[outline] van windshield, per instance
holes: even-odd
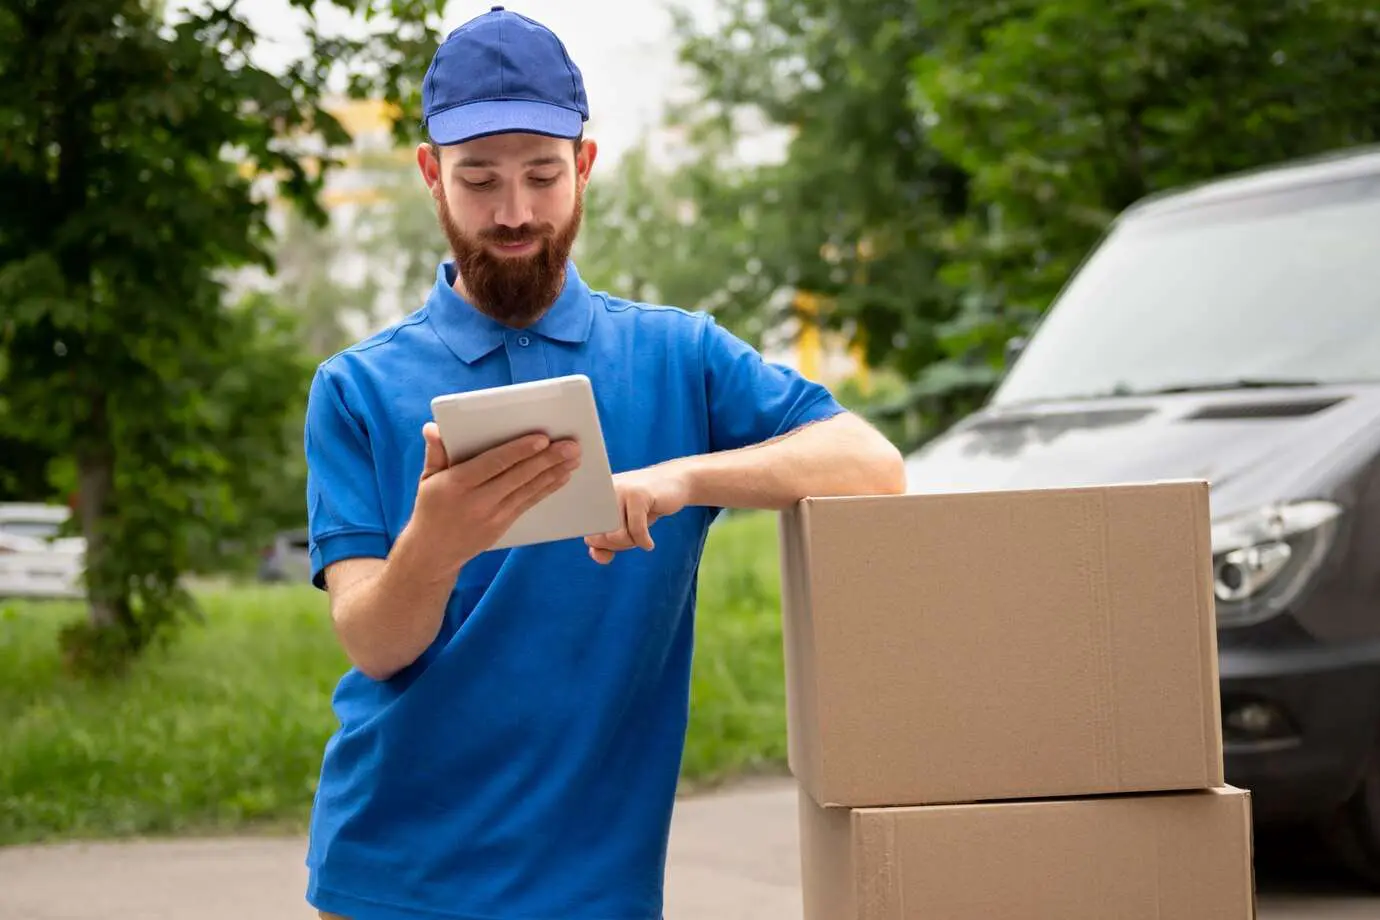
[[[1108,236],[1066,288],[991,401],[996,404],[1230,387],[1236,382],[1335,383],[1380,379],[1380,175],[1267,193],[1163,213],[1132,214]]]

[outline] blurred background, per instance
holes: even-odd
[[[965,4],[917,0],[529,0],[509,6],[554,28],[586,76],[599,152],[575,257],[590,284],[630,298],[708,310],[774,360],[799,368],[877,424],[907,454],[916,490],[1197,476],[1214,480],[1214,540],[1230,781],[1259,790],[1288,853],[1327,853],[1355,885],[1380,885],[1380,161],[1380,6],[1378,0],[1010,0]],[[0,844],[303,826],[332,719],[329,696],[344,667],[321,595],[307,586],[302,425],[306,387],[318,361],[421,305],[446,250],[414,161],[420,81],[438,39],[489,4],[435,0],[0,0]],[[775,519],[746,513],[717,524],[703,571],[687,789],[785,765]]]

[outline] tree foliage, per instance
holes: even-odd
[[[271,268],[265,186],[319,222],[323,213],[316,199],[330,162],[311,155],[305,137],[331,144],[344,140],[343,131],[319,105],[330,68],[340,61],[372,60],[353,80],[360,91],[383,89],[406,103],[421,81],[418,55],[436,35],[426,16],[437,4],[403,0],[387,5],[396,19],[362,42],[341,42],[313,34],[316,53],[279,74],[259,70],[249,59],[258,37],[229,3],[169,22],[141,0],[0,0],[0,201],[0,431],[0,439],[48,455],[47,481],[60,494],[74,494],[86,555],[91,626],[68,632],[69,652],[85,661],[118,660],[153,641],[193,608],[181,577],[224,542],[263,532],[282,514],[253,500],[281,472],[283,420],[298,408],[309,370],[287,313],[261,295],[232,303],[225,295],[226,272],[253,265]],[[342,1],[336,4],[378,15],[385,5]]]
[[[859,319],[876,333],[874,347],[901,360],[922,363],[927,359],[925,319],[936,311],[930,267],[915,257],[917,249],[945,212],[960,213],[964,200],[963,176],[934,155],[903,105],[876,103],[903,98],[913,48],[924,44],[907,0],[889,0],[868,4],[735,0],[724,5],[726,21],[717,36],[689,35],[682,53],[701,75],[710,111],[727,120],[745,110],[790,133],[787,159],[750,172],[751,182],[739,181],[739,205],[761,209],[757,237],[770,280],[831,298],[841,316]],[[908,304],[923,303],[922,309],[907,311],[919,320],[913,327],[897,321],[894,300],[906,288]]]
[[[968,207],[967,174],[936,150],[906,102],[913,59],[939,40],[918,14],[913,0],[852,4],[829,0],[731,0],[721,5],[721,23],[709,32],[696,31],[689,17],[681,17],[682,55],[697,75],[701,93],[696,110],[712,112],[717,123],[761,122],[788,132],[784,159],[729,172],[732,181],[706,187],[705,198],[729,204],[705,212],[730,226],[738,215],[753,215],[752,253],[762,266],[756,286],[740,286],[734,308],[749,312],[766,303],[779,305],[774,320],[807,308],[812,321],[850,333],[864,344],[867,361],[918,381],[947,357],[945,342],[960,307],[958,292],[940,282],[944,254],[939,237]],[[965,406],[957,396],[991,382],[987,369],[947,368],[948,403],[924,397],[919,387],[904,403],[946,419]]]
[[[741,312],[798,302],[780,291],[818,294],[823,321],[862,336],[871,362],[896,370],[913,383],[905,402],[926,424],[915,430],[923,438],[974,407],[1000,375],[1006,339],[1029,329],[1117,211],[1146,193],[1375,138],[1380,117],[1379,10],[1371,0],[1275,0],[1251,5],[1212,0],[1008,0],[963,6],[926,0],[723,0],[717,23],[702,30],[680,16],[682,58],[691,66],[700,92],[693,108],[717,125],[749,116],[790,133],[783,159],[754,167],[712,171],[697,203],[722,237],[737,238],[749,218],[760,268],[753,285],[743,284],[741,267],[714,280]],[[722,159],[719,145],[703,146],[703,161]]]
[[[419,178],[412,158],[398,156],[400,150],[364,153],[352,164],[373,183],[322,226],[290,210],[272,252],[276,271],[263,287],[265,297],[291,306],[304,362],[311,367],[418,306],[418,294],[430,288],[438,261],[446,255],[446,243],[437,226],[434,201]],[[282,436],[284,457],[273,467],[277,475],[258,494],[260,505],[278,513],[263,517],[275,529],[298,529],[303,526],[307,469],[302,433],[306,383],[295,391],[299,399],[285,421]]]
[[[759,318],[757,311],[735,311],[731,294],[753,284],[755,270],[752,227],[722,219],[722,209],[733,204],[726,193],[728,174],[709,161],[695,161],[675,170],[655,161],[646,138],[615,161],[598,160],[586,193],[584,222],[573,253],[586,283],[629,299],[689,307],[723,308],[719,318],[732,327],[752,326]]]
[[[957,7],[927,0],[916,5],[943,41],[914,60],[911,102],[934,147],[971,176],[972,207],[947,238],[953,263],[947,282],[973,292],[969,345],[997,360],[1007,335],[1020,331],[1046,307],[1116,214],[1144,196],[1232,173],[1380,139],[1380,7],[1370,0],[1280,0],[1248,4],[1211,0],[1066,0]]]

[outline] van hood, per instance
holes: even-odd
[[[1224,391],[1035,404],[986,409],[970,416],[907,458],[908,488],[912,493],[1064,487],[1175,479],[1203,479],[1210,483],[1213,515],[1220,517],[1274,502],[1305,498],[1348,499],[1344,492],[1356,468],[1369,462],[1380,445],[1380,384],[1354,386]]]

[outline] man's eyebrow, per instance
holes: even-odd
[[[472,169],[491,168],[497,165],[495,160],[473,157],[464,157],[456,163],[456,168],[467,168]],[[532,167],[559,164],[563,162],[562,156],[548,155],[527,160],[524,164],[525,167]]]

